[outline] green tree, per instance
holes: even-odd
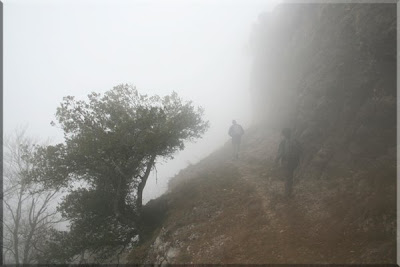
[[[64,143],[37,149],[34,176],[47,187],[69,187],[69,193],[58,207],[63,216],[71,221],[70,235],[76,236],[67,240],[75,240],[84,249],[98,251],[106,247],[126,246],[140,232],[140,213],[142,205],[142,196],[148,177],[158,158],[172,158],[175,152],[184,149],[185,143],[201,137],[208,127],[208,122],[202,119],[203,109],[194,107],[191,102],[183,102],[175,92],[164,97],[141,95],[133,86],[123,84],[115,87],[103,95],[92,93],[88,96],[88,101],[77,100],[71,96],[65,97],[56,112],[58,124],[64,132]]]

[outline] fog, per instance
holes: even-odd
[[[157,164],[157,176],[154,171],[147,184],[144,194],[144,202],[165,192],[168,180],[186,166],[197,162],[229,140],[227,132],[233,118],[245,128],[251,124],[249,85],[250,64],[251,60],[248,42],[251,29],[259,14],[274,7],[278,1],[106,1],[101,0],[57,1],[9,0],[4,3],[4,133],[9,135],[17,126],[29,124],[28,133],[41,139],[51,138],[54,143],[63,141],[62,129],[50,126],[50,121],[55,120],[55,111],[64,96],[71,95],[83,99],[92,91],[102,93],[121,83],[135,84],[140,93],[165,95],[175,91],[184,99],[192,101],[205,109],[205,118],[210,121],[210,128],[203,138],[194,143],[188,143],[184,151],[176,154],[175,159]]]

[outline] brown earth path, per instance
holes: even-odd
[[[273,163],[274,153],[276,150],[278,137],[277,139],[276,133],[271,139],[263,140],[259,146],[244,142],[243,149],[240,160],[233,160],[232,164],[239,170],[240,176],[246,183],[254,188],[254,195],[261,200],[263,214],[269,222],[269,231],[276,234],[276,239],[270,241],[275,248],[275,255],[270,255],[273,262],[282,263],[316,263],[328,263],[324,258],[321,253],[317,251],[318,241],[311,239],[308,232],[312,227],[311,223],[304,214],[306,214],[298,199],[294,198],[288,199],[284,197],[284,182],[282,178],[282,169]]]
[[[273,164],[279,140],[279,134],[256,129],[247,132],[243,142],[239,160],[231,160],[231,147],[229,143],[199,163],[181,172],[171,185],[170,192],[154,204],[168,204],[167,215],[158,229],[146,243],[132,252],[130,263],[146,262],[151,263],[181,263],[200,264],[208,263],[219,264],[338,264],[361,263],[390,263],[393,258],[393,240],[379,234],[376,229],[360,231],[356,221],[364,218],[356,214],[357,209],[363,211],[363,207],[370,207],[368,203],[356,201],[353,194],[342,194],[338,185],[347,185],[345,181],[317,179],[301,176],[300,172],[295,175],[293,198],[287,200],[283,196],[284,182],[279,168]]]

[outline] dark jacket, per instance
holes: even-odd
[[[241,137],[244,133],[244,131],[241,125],[237,124],[233,124],[235,125],[231,125],[231,128],[230,126],[228,134],[232,137]]]
[[[302,149],[299,143],[296,139],[290,138],[284,138],[279,145],[277,159],[277,161],[281,160],[284,165],[286,165],[291,168],[296,168],[300,160]]]

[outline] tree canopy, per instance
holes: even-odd
[[[150,173],[158,158],[172,158],[175,152],[184,149],[186,141],[192,141],[202,136],[208,128],[208,122],[203,120],[203,109],[195,106],[190,102],[184,102],[175,92],[165,97],[141,95],[133,86],[121,84],[103,94],[89,93],[87,101],[77,100],[72,96],[65,97],[56,112],[57,124],[64,132],[64,143],[38,148],[34,159],[36,168],[32,172],[32,176],[49,188],[60,187],[69,188],[69,193],[58,207],[62,215],[71,221],[71,234],[77,238],[64,238],[64,240],[81,240],[86,249],[96,250],[109,246],[128,244],[140,231],[140,212],[142,204],[142,194]]]

